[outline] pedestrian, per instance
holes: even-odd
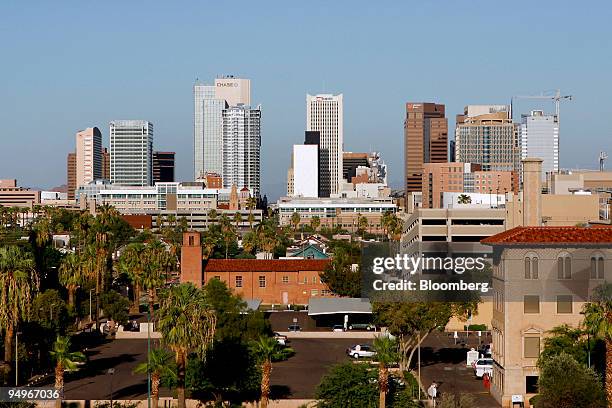
[[[437,390],[437,384],[434,380],[427,391],[429,397],[432,399],[434,408],[436,406]]]

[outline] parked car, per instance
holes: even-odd
[[[492,377],[493,369],[493,359],[489,358],[481,358],[473,364],[475,375],[478,378],[482,378],[485,373]]]
[[[356,359],[363,358],[370,358],[375,357],[376,353],[370,345],[358,344],[359,345],[354,345],[347,349],[346,351],[349,356]]]
[[[344,330],[344,326],[342,325],[335,325],[332,327],[332,331],[335,332],[343,332]]]
[[[297,324],[293,324],[289,326],[288,329],[289,332],[297,332],[301,331],[301,327]]]
[[[349,330],[366,330],[368,331],[375,330],[375,326],[373,324],[367,323],[351,323],[348,327]]]
[[[281,334],[275,331],[274,336],[275,339],[280,345],[285,346],[287,342],[287,336]]]

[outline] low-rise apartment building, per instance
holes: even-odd
[[[581,311],[593,289],[612,277],[612,227],[543,227],[533,226],[529,227],[518,227],[482,240],[482,244],[490,246],[493,251],[493,307],[492,330],[493,337],[492,354],[494,361],[491,392],[503,407],[513,407],[512,401],[519,401],[529,408],[529,400],[537,391],[538,369],[536,365],[545,338],[554,327],[564,324],[577,327],[583,319]]]
[[[355,198],[292,198],[284,197],[277,202],[280,225],[290,225],[292,216],[295,212],[300,215],[300,225],[308,225],[313,217],[319,217],[321,227],[331,227],[338,226],[352,232],[358,231],[358,217],[365,217],[368,221],[367,232],[380,234],[384,232],[381,223],[381,217],[386,211],[397,212],[397,207],[392,198],[379,198],[375,199]]]

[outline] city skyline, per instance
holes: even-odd
[[[108,122],[119,117],[146,118],[156,124],[156,150],[177,151],[177,180],[193,179],[193,84],[196,78],[213,78],[221,74],[232,74],[252,80],[252,99],[264,107],[262,122],[262,193],[273,199],[284,193],[291,146],[302,141],[305,119],[303,102],[305,94],[330,93],[344,95],[344,151],[380,151],[389,166],[389,184],[396,189],[403,185],[402,122],[404,104],[409,101],[432,101],[445,105],[450,129],[454,129],[454,117],[468,104],[507,104],[513,95],[536,94],[544,90],[559,88],[576,98],[561,106],[560,147],[560,167],[596,168],[599,151],[612,152],[612,126],[605,97],[611,88],[606,74],[612,64],[606,40],[611,35],[604,19],[611,6],[604,2],[598,14],[547,2],[529,6],[530,13],[521,13],[520,5],[491,21],[476,6],[447,4],[435,17],[446,29],[428,34],[433,42],[449,42],[453,37],[449,34],[460,27],[465,38],[476,38],[480,46],[489,49],[490,55],[463,59],[452,67],[447,64],[465,53],[460,47],[441,46],[442,54],[419,44],[411,44],[411,56],[402,55],[403,38],[426,26],[435,5],[421,5],[413,9],[398,4],[383,10],[364,4],[343,12],[342,33],[327,43],[319,32],[289,30],[283,39],[264,29],[260,34],[275,48],[298,44],[306,52],[270,53],[270,57],[256,58],[262,50],[250,50],[241,56],[222,46],[254,29],[263,13],[247,6],[244,15],[253,21],[216,10],[220,19],[207,29],[224,35],[217,45],[207,42],[212,52],[204,56],[191,52],[201,29],[196,24],[199,16],[217,6],[193,6],[189,13],[152,4],[148,11],[153,22],[166,18],[169,23],[141,33],[120,27],[120,22],[108,22],[117,32],[107,39],[102,30],[92,30],[88,39],[83,39],[65,22],[105,11],[104,5],[92,5],[54,12],[48,5],[19,7],[2,5],[3,27],[15,40],[2,46],[7,63],[0,70],[8,81],[0,115],[3,125],[0,132],[4,148],[0,152],[0,171],[2,178],[17,178],[23,185],[48,188],[65,183],[66,154],[72,151],[75,131],[96,125],[102,131],[103,145],[109,147]],[[140,63],[123,63],[120,70],[103,58],[86,70],[71,65],[66,55],[78,57],[92,51],[100,56],[111,51],[121,57],[130,52],[110,47],[120,37],[128,50],[140,45],[145,53],[154,51],[155,64],[145,71]],[[499,39],[478,34],[488,30],[512,32],[508,44],[517,51],[536,35],[549,45],[530,52],[529,65],[503,57],[508,47],[492,47]],[[319,18],[322,24],[331,24],[334,19],[311,9],[280,9],[277,31],[293,26],[308,27],[312,18]],[[515,106],[514,120],[536,108],[552,114],[553,104],[522,101]],[[544,30],[513,30],[517,21],[533,26],[552,12],[559,23]],[[312,69],[307,55],[316,49],[330,63]],[[44,22],[49,14],[55,15],[55,31],[45,38]],[[233,18],[243,24],[234,33],[222,29]],[[38,98],[36,115],[24,117],[34,97]],[[142,10],[127,4],[125,15],[136,15]],[[34,167],[17,158],[27,156],[42,166]],[[425,66],[413,67],[414,59],[429,61]],[[568,59],[563,50],[571,46],[574,57]],[[366,46],[372,50],[367,57],[359,51]],[[378,30],[364,30],[366,21]],[[23,18],[33,23],[24,31]],[[376,81],[375,87],[362,85]],[[405,17],[404,24],[393,24]],[[343,7],[331,4],[330,10]],[[39,70],[41,60],[46,69]]]

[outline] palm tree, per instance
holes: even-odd
[[[14,332],[20,320],[28,317],[35,291],[37,291],[39,286],[39,280],[35,268],[35,263],[31,254],[16,246],[5,246],[0,249],[0,328],[6,329],[4,338],[5,344],[5,361],[12,361],[12,341],[14,337]]]
[[[159,389],[162,377],[163,376],[175,377],[176,373],[170,367],[170,361],[172,357],[172,354],[163,348],[152,349],[148,356],[148,362],[144,362],[137,365],[133,372],[137,373],[151,375],[151,399],[153,408],[158,408],[159,393]]]
[[[203,259],[205,260],[210,258],[210,257],[213,253],[217,242],[215,238],[210,232],[211,231],[205,231],[202,235],[201,246],[202,244],[203,250]]]
[[[606,282],[594,289],[591,302],[585,304],[582,313],[585,315],[583,323],[588,332],[600,337],[605,343],[605,387],[608,403],[612,404],[612,284]]]
[[[143,265],[142,288],[147,291],[149,310],[149,316],[153,317],[154,309],[154,305],[156,289],[163,285],[164,281],[162,274],[168,255],[166,249],[160,241],[154,241],[147,246],[146,250],[141,253],[141,256]]]
[[[281,346],[275,338],[271,337],[264,337],[260,336],[258,340],[252,343],[251,348],[261,365],[262,374],[260,391],[261,389],[260,406],[262,408],[267,408],[270,394],[270,379],[272,368],[272,362],[284,360],[295,353],[292,349]]]
[[[362,215],[363,214],[358,214],[357,223],[357,228],[359,233],[363,236],[363,235],[368,228],[369,224],[368,218]]]
[[[210,209],[208,213],[208,218],[211,223],[215,223],[218,216],[218,214],[216,210],[214,209]]]
[[[146,262],[142,255],[145,251],[145,245],[138,243],[134,243],[128,245],[122,253],[119,262],[119,270],[127,274],[133,285],[133,289],[134,301],[131,308],[131,313],[138,313],[139,311],[141,290],[145,276]]]
[[[240,224],[242,221],[242,216],[240,212],[238,211],[236,211],[233,217],[233,220],[235,224],[236,229],[238,229]]]
[[[185,408],[185,374],[188,356],[190,352],[197,352],[199,356],[203,357],[206,350],[213,340],[216,323],[216,313],[210,309],[203,290],[196,288],[192,283],[184,283],[170,288],[162,297],[160,308],[158,313],[159,321],[158,327],[164,344],[175,353],[175,359],[177,367],[177,389],[179,404],[179,408]]]
[[[258,241],[257,235],[252,231],[248,231],[243,237],[242,242],[242,246],[244,251],[250,253],[257,247]]]
[[[83,283],[84,278],[82,258],[76,253],[71,253],[62,259],[59,270],[59,280],[61,284],[65,286],[68,291],[68,303],[70,308],[74,308],[74,296],[76,291]]]
[[[310,224],[314,231],[316,233],[321,223],[321,221],[319,217],[317,216],[313,216],[310,222]]]
[[[247,200],[247,205],[246,203],[247,208],[249,211],[248,219],[249,225],[249,227],[251,230],[255,219],[253,214],[253,210],[255,209],[257,204],[257,200],[253,197],[249,197]]]
[[[232,240],[235,236],[235,232],[231,223],[229,219],[226,214],[222,214],[220,221],[222,236],[223,240],[225,244],[225,259],[229,258],[228,257],[228,251],[229,245]]]
[[[69,337],[58,336],[53,346],[53,349],[50,353],[52,358],[55,362],[56,365],[55,370],[55,389],[61,392],[64,386],[64,370],[73,370],[77,367],[76,362],[85,360],[86,358],[84,354],[80,352],[70,352],[70,341]],[[61,408],[62,404],[62,397],[56,399],[56,407]]]
[[[374,339],[373,345],[376,352],[376,359],[379,365],[379,377],[378,381],[379,391],[379,408],[385,408],[386,402],[386,395],[389,389],[389,375],[388,368],[390,364],[398,361],[398,345],[396,341],[387,336],[379,336]]]
[[[294,212],[291,217],[291,221],[290,219],[291,224],[293,227],[294,235],[297,231],[297,229],[300,223],[300,220],[301,218],[299,214],[300,213]]]

